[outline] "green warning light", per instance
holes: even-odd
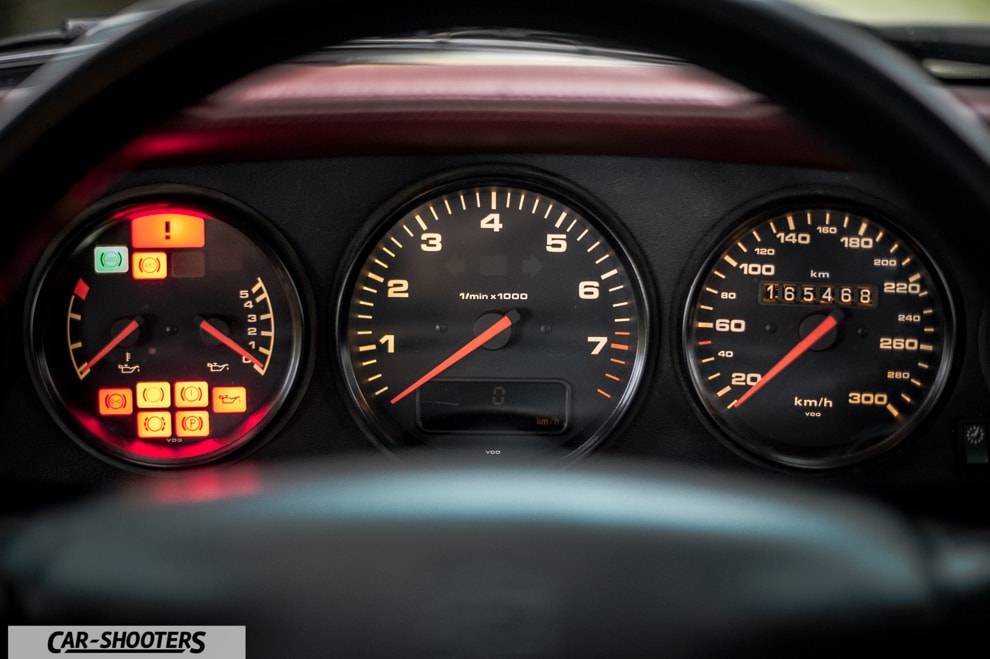
[[[96,273],[124,273],[128,272],[128,247],[124,246],[96,246],[94,250],[94,255],[95,269]]]

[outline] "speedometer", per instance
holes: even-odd
[[[619,239],[616,224],[575,188],[528,171],[523,174],[460,176],[435,184],[389,211],[357,255],[340,302],[338,336],[346,383],[372,436],[391,447],[422,444],[462,449],[493,456],[528,450],[584,452],[605,437],[631,403],[643,371],[650,331],[644,284],[627,245]]]
[[[830,207],[810,207],[763,215],[744,223],[720,245],[696,279],[687,306],[684,324],[685,358],[694,388],[707,413],[731,440],[757,456],[791,466],[811,468],[835,467],[860,460],[893,446],[923,419],[937,397],[949,367],[953,324],[952,311],[943,281],[924,251],[880,215]]]

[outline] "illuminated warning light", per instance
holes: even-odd
[[[133,404],[132,393],[129,388],[100,388],[98,391],[99,403],[99,414],[103,416],[126,415],[130,415],[133,411]]]
[[[134,252],[132,256],[132,277],[137,280],[164,279],[167,275],[167,255],[163,252]]]
[[[139,438],[166,438],[172,436],[172,420],[170,412],[157,411],[152,412],[139,412],[137,415],[137,433]]]
[[[205,408],[209,405],[208,384],[204,381],[181,381],[175,383],[174,388],[175,406],[178,408]]]
[[[205,411],[180,411],[175,414],[176,435],[179,437],[208,437],[210,432],[209,419],[209,413]]]
[[[96,246],[94,249],[94,264],[95,272],[100,274],[113,273],[125,273],[129,270],[128,253],[129,249],[125,246]]]
[[[245,412],[247,408],[245,387],[214,387],[212,391],[212,408],[214,413],[241,413]]]
[[[131,222],[131,246],[136,249],[191,248],[202,248],[205,244],[205,224],[203,218],[183,213],[159,213],[135,217]]]
[[[143,409],[158,409],[171,407],[171,387],[169,382],[143,382],[136,385],[136,391],[137,407]]]

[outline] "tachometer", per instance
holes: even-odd
[[[300,372],[305,336],[303,299],[277,246],[282,242],[246,207],[215,197],[156,193],[128,197],[94,208],[46,258],[36,278],[29,318],[29,359],[35,367],[35,379],[56,416],[77,439],[100,454],[143,466],[172,467],[203,463],[228,454],[255,437],[277,418]]]
[[[389,446],[417,444],[468,448],[495,456],[517,448],[585,450],[603,438],[631,402],[644,367],[650,323],[643,282],[627,249],[607,222],[603,211],[582,200],[584,196],[560,183],[529,175],[525,177],[453,177],[391,211],[356,258],[339,306],[339,341],[346,382],[373,435]]]
[[[745,223],[722,243],[695,281],[687,306],[684,324],[685,357],[695,390],[711,418],[732,440],[756,455],[791,466],[819,468],[849,464],[893,446],[920,422],[937,397],[949,367],[953,325],[951,306],[940,275],[921,249],[879,215],[823,206],[765,215]]]

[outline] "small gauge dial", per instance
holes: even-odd
[[[454,181],[431,189],[389,215],[355,260],[339,310],[339,335],[345,379],[373,435],[389,446],[417,444],[465,448],[498,456],[512,449],[566,449],[574,453],[587,449],[603,438],[630,403],[643,370],[649,323],[642,281],[626,249],[604,222],[603,213],[577,201],[579,193],[564,190],[561,183],[484,178]]]
[[[29,324],[31,361],[36,367],[36,380],[59,420],[86,446],[104,455],[142,466],[169,467],[199,464],[233,452],[271,423],[287,399],[300,369],[304,339],[302,299],[280,255],[270,246],[279,240],[253,232],[261,219],[252,217],[249,209],[218,201],[128,201],[91,212],[46,260],[37,277]]]
[[[817,207],[757,217],[725,239],[696,280],[687,307],[684,326],[686,360],[695,390],[709,415],[732,440],[754,454],[789,466],[822,468],[849,464],[893,446],[920,422],[937,397],[949,367],[952,338],[952,313],[944,284],[928,258],[913,242],[880,216],[830,208]]]

